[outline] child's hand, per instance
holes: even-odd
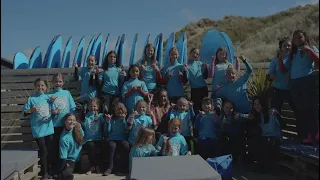
[[[146,66],[142,65],[140,66],[143,71],[145,68],[145,67]]]
[[[239,114],[235,114],[234,117],[235,120],[238,120],[239,118]]]
[[[137,89],[138,91],[138,86],[134,86],[133,88],[132,86],[132,90],[136,91]]]
[[[200,111],[199,109],[199,113],[201,116],[205,115],[205,112],[204,111]]]
[[[234,58],[236,62],[236,65],[240,65],[240,58],[235,56]]]
[[[98,73],[105,71],[101,68],[98,68],[98,72],[97,70]]]
[[[74,62],[73,65],[74,67],[78,68],[78,66],[77,62]]]
[[[227,121],[226,116],[224,116],[222,120],[222,123],[226,123]]]
[[[103,115],[105,116],[105,118],[106,122],[110,122],[110,121],[112,117],[112,115],[108,114]]]
[[[190,107],[191,107],[195,104],[191,101],[188,101],[189,108]]]
[[[253,120],[254,118],[253,114],[251,113],[249,113],[248,118],[249,120]]]
[[[38,112],[39,110],[39,108],[35,107],[34,107],[30,109],[32,113],[33,112]]]
[[[246,57],[243,55],[241,55],[240,58],[244,63],[246,61]]]
[[[180,70],[179,72],[179,76],[183,76],[183,74]]]
[[[211,62],[213,65],[216,59],[216,56],[212,56],[211,58]]]
[[[51,102],[53,103],[57,97],[53,96],[51,96],[49,97]]]
[[[148,93],[148,97],[147,95],[148,99],[148,101],[151,102],[153,101],[154,95],[152,93]]]
[[[203,69],[207,68],[207,64],[205,63],[203,63],[202,66]]]
[[[140,90],[143,88],[141,86],[137,86],[137,90],[141,91]]]
[[[192,155],[191,151],[188,151],[186,155]]]
[[[58,110],[57,109],[53,109],[52,108],[51,113],[54,115],[58,114]]]
[[[81,126],[81,124],[80,123],[76,121],[75,126],[76,128],[80,128]]]
[[[184,64],[184,71],[187,71],[189,67],[189,65],[188,64]]]
[[[272,107],[269,111],[270,115],[275,116],[277,113],[275,109],[273,108]]]
[[[220,85],[216,85],[216,89],[219,89],[221,86]]]
[[[166,144],[168,142],[169,138],[168,136],[163,136],[163,143]]]
[[[173,71],[169,71],[168,74],[169,77],[173,76]]]

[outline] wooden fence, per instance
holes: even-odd
[[[75,100],[79,95],[79,83],[74,80],[73,76],[74,68],[55,68],[53,69],[42,69],[20,70],[14,70],[10,69],[1,71],[1,149],[37,149],[37,145],[32,137],[29,117],[23,117],[21,111],[23,106],[28,98],[34,91],[33,83],[36,78],[40,77],[47,80],[51,86],[51,81],[53,74],[62,73],[65,80],[64,89],[69,90]],[[285,138],[295,138],[296,135],[295,120],[294,114],[287,103],[285,103],[282,108],[282,114],[288,125],[288,127],[282,131]],[[252,65],[254,69],[261,68],[265,69],[269,67],[267,63],[257,63]],[[187,83],[185,90],[186,95],[190,95],[190,88]],[[207,79],[209,90],[211,92],[211,79]]]

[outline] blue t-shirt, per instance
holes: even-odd
[[[165,134],[161,136],[156,146],[156,147],[161,148],[163,143],[163,136],[165,136],[169,137],[168,142],[170,143],[170,147],[171,155],[172,156],[186,155],[188,151],[188,146],[186,141],[184,137],[179,133],[172,135]],[[165,155],[168,155],[168,153],[166,149],[165,151]]]
[[[127,109],[128,113],[132,113],[135,110],[136,104],[138,101],[143,99],[144,98],[140,92],[137,91],[139,90],[134,91],[130,96],[126,97],[125,96],[133,87],[137,86],[141,86],[141,89],[145,92],[147,93],[148,91],[147,86],[146,88],[145,82],[139,80],[138,78],[134,79],[130,78],[132,79],[130,79],[124,83],[122,94],[122,98]]]
[[[134,120],[131,128],[129,134],[128,142],[131,143],[135,142],[136,139],[139,131],[141,127],[148,128],[146,127],[151,128],[152,126],[152,119],[148,116],[144,114],[140,115],[136,115],[134,118]]]
[[[105,120],[102,113],[99,113],[97,117],[96,117],[94,113],[90,112],[88,112],[85,117],[85,121],[83,125],[84,125],[85,133],[84,140],[85,142],[90,141],[95,141],[100,140],[102,139],[102,135],[101,128],[102,124],[104,124]]]
[[[203,63],[200,61],[189,60],[188,63],[187,77],[189,81],[190,87],[193,88],[197,88],[206,87],[207,85],[204,79],[203,74],[202,67]]]
[[[50,96],[55,96],[56,98],[53,103],[55,104],[56,109],[58,112],[58,114],[52,116],[53,122],[54,127],[59,127],[63,126],[63,122],[61,121],[64,116],[69,113],[72,112],[75,114],[76,108],[76,106],[71,94],[70,93],[68,90],[63,90],[61,87],[58,91],[54,89],[47,94]]]
[[[280,138],[282,137],[280,124],[279,121],[276,116],[273,116],[271,115],[270,114],[268,123],[264,123],[264,117],[262,113],[261,114],[261,121],[260,125],[259,125],[262,131],[261,134],[263,136],[271,136]]]
[[[293,55],[293,59],[294,60],[290,61],[291,70],[290,68],[291,75],[290,73],[291,79],[295,79],[308,76],[309,75],[313,73],[314,69],[314,61],[313,61],[311,56],[304,52],[300,50],[298,50],[296,54]],[[318,49],[314,46],[312,48],[314,52],[316,52],[318,55],[319,53]],[[304,55],[300,54],[303,53],[304,53]]]
[[[75,162],[80,160],[80,154],[82,147],[83,146],[78,145],[73,135],[73,129],[69,131],[65,129],[64,129],[61,134],[60,136],[59,147],[60,159],[70,160]],[[84,135],[82,128],[80,128],[82,135]]]
[[[290,74],[289,71],[285,73],[282,73],[280,70],[279,64],[279,60],[276,56],[271,62],[269,66],[269,72],[275,75],[276,77],[276,78],[273,82],[273,86],[276,88],[283,90],[289,90],[289,78]],[[285,67],[288,67],[288,57],[283,57],[283,63]]]
[[[109,64],[108,66],[108,70],[106,70],[102,72],[99,73],[99,79],[104,82],[101,83],[103,83],[102,92],[106,94],[115,95],[113,96],[118,96],[120,95],[120,91],[119,82],[123,80],[123,76],[119,75],[119,74],[122,70],[122,69],[117,67],[113,64]]]
[[[143,64],[145,67],[141,72],[143,80],[144,81],[146,85],[148,90],[151,90],[156,89],[156,71],[152,68],[151,64],[152,66],[152,60],[149,58],[146,64]],[[142,64],[142,62],[137,63],[138,66],[141,66]]]
[[[92,99],[97,96],[96,87],[94,86],[90,86],[89,84],[90,76],[92,68],[86,67],[82,67],[82,68],[79,74],[79,81],[81,81],[80,90],[81,99],[80,100],[84,101]]]
[[[111,122],[106,123],[106,128],[108,136],[108,140],[127,140],[127,122],[125,118],[116,117],[112,117],[110,121]]]
[[[182,130],[181,134],[184,136],[191,136],[192,134],[192,119],[194,118],[195,114],[193,110],[193,108],[188,109],[190,110],[184,112],[180,112],[176,111],[174,112],[170,110],[169,117],[170,120],[174,118],[180,119],[181,121],[182,126]]]
[[[38,108],[38,112],[32,112],[30,116],[31,128],[33,137],[36,138],[44,137],[50,135],[54,133],[54,128],[52,120],[51,111],[51,110],[55,108],[53,104],[50,101],[49,95],[45,94],[36,93],[34,94],[28,98],[27,102],[24,106],[23,108],[23,112],[27,111],[34,107]]]
[[[133,157],[146,157],[157,156],[159,155],[159,151],[151,144],[145,144],[147,145],[139,146],[135,146],[131,148],[129,155],[129,170],[131,171]]]
[[[233,65],[228,62],[226,63],[220,63],[215,65],[214,68],[214,75],[212,79],[212,89],[213,91],[217,89],[216,88],[217,85],[222,86],[228,84],[228,81],[226,77],[226,71],[230,65],[231,66]]]
[[[227,99],[233,102],[234,102],[236,111],[242,113],[249,113],[251,110],[251,108],[247,94],[245,86],[249,78],[252,73],[252,68],[248,62],[246,60],[245,65],[247,69],[246,71],[239,79],[234,82],[229,83],[223,86],[217,90],[215,94],[216,98],[222,98]]]
[[[219,128],[220,124],[218,117],[211,112],[205,114],[204,115],[198,114],[195,121],[195,128],[198,129],[199,134],[198,137],[199,139],[206,138],[216,139],[217,137],[217,132]]]
[[[169,78],[167,84],[167,88],[168,96],[171,97],[180,97],[184,95],[184,91],[182,82],[179,79],[179,72],[183,73],[184,69],[183,70],[183,65],[182,65],[176,61],[174,63],[170,63],[172,64],[165,70],[164,76],[167,76],[170,71],[172,74]]]

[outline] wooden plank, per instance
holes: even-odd
[[[34,85],[33,82],[28,82],[30,83],[17,83],[5,84],[1,84],[1,89],[8,89],[12,91],[13,90],[29,90],[34,89]],[[70,81],[65,83],[63,88],[67,90],[70,89],[78,88],[80,85],[79,81]]]
[[[1,113],[4,112],[21,112],[23,107],[23,105],[18,105],[16,106],[1,106]]]
[[[37,150],[38,148],[37,143],[34,141],[30,141],[32,142],[25,142],[13,143],[1,142],[1,148],[2,150],[9,149],[19,149],[17,150],[21,149],[26,150],[28,149],[33,150]]]
[[[5,112],[7,113],[1,112],[1,120],[9,120],[22,119],[20,120],[25,119],[29,119],[29,116],[25,117],[24,118],[21,112]]]
[[[22,120],[18,119],[14,119],[12,120],[1,120],[1,128],[5,126],[14,126],[29,127],[29,129],[31,125],[30,120]]]
[[[4,134],[18,133],[22,133],[23,135],[27,134],[31,134],[32,133],[31,128],[32,127],[21,127],[7,126],[3,126],[1,123],[1,135]]]
[[[1,141],[26,141],[26,142],[30,141],[34,141],[34,137],[33,139],[32,134],[25,134],[21,135],[19,134],[15,135],[15,134],[10,135],[8,134],[1,134]]]
[[[11,83],[16,82],[18,83],[33,82],[38,78],[44,78],[42,79],[49,81],[47,82],[51,82],[52,78],[52,76],[45,76],[42,75],[38,76],[1,76],[1,83]],[[66,82],[70,81],[74,81],[74,79],[73,75],[64,75],[64,79]]]
[[[22,90],[18,91],[9,91],[1,92],[1,104],[22,104],[26,103],[28,97],[34,94],[36,92],[33,90]],[[74,88],[76,89],[68,89],[72,96],[76,96],[75,97],[80,95],[80,92],[78,88]]]
[[[287,110],[282,110],[281,113],[282,116],[285,117],[290,118],[294,118],[295,120],[295,115],[293,111]]]
[[[75,68],[36,68],[34,69],[17,69],[15,70],[11,69],[7,69],[1,70],[1,76],[14,75],[32,75],[43,74],[47,75],[48,74],[52,75],[58,73],[63,73],[61,74],[68,73],[74,73]],[[81,68],[78,69],[81,70]]]

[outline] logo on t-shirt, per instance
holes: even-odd
[[[97,133],[99,126],[99,121],[98,120],[94,121],[94,118],[92,121],[88,123],[89,132],[88,133],[92,135]]]
[[[45,121],[49,119],[51,115],[50,110],[50,108],[48,103],[42,103],[37,106],[39,109],[39,110],[36,114],[37,119],[43,121]]]
[[[67,107],[69,106],[68,98],[65,96],[57,96],[57,97],[54,102],[59,112],[65,112],[67,111]]]
[[[173,141],[170,142],[171,148],[172,156],[179,156],[180,154],[180,144],[176,142],[171,142]]]

